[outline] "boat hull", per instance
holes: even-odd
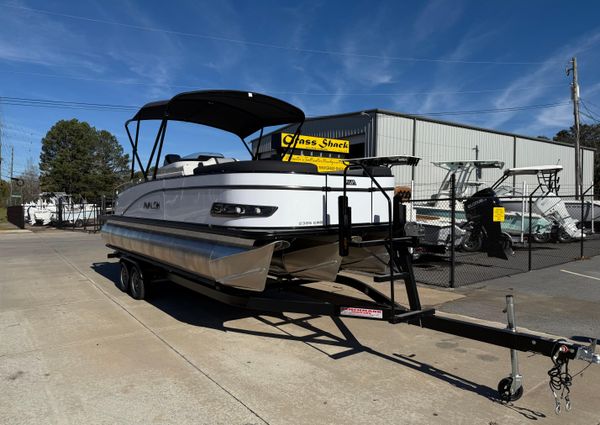
[[[115,248],[140,254],[226,285],[254,291],[263,291],[267,275],[318,280],[333,280],[341,269],[369,271],[382,271],[382,252],[362,249],[353,249],[350,257],[340,257],[338,243],[338,198],[343,192],[343,176],[322,174],[268,173],[231,173],[156,180],[133,186],[119,195],[114,215],[110,216],[102,231],[107,244]],[[378,239],[387,233],[388,211],[387,199],[366,176],[349,176],[347,196],[351,207],[354,233],[362,238]],[[264,216],[248,216],[215,212],[215,205],[241,205],[247,209],[268,207],[272,213]],[[388,195],[393,196],[394,177],[390,176],[376,178]]]
[[[138,254],[221,284],[251,291],[263,291],[269,270],[272,256],[275,249],[281,243],[275,242],[256,248],[248,244],[249,241],[219,238],[213,235],[154,226],[117,223],[109,219],[102,229],[102,236],[108,246],[132,253]]]

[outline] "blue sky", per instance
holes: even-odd
[[[572,111],[569,102],[569,79],[564,73],[571,56],[578,56],[582,96],[597,118],[600,114],[600,2],[581,1],[575,6],[563,1],[307,1],[113,1],[0,1],[0,96],[137,106],[192,89],[238,89],[261,92],[287,100],[303,108],[308,116],[381,108],[423,114],[446,111],[464,111],[559,103],[556,107],[496,113],[436,116],[443,119],[524,134],[553,136],[557,131],[572,124]],[[8,145],[15,145],[15,171],[22,170],[29,158],[37,163],[42,135],[59,119],[77,118],[112,132],[127,149],[128,143],[122,124],[133,112],[23,107],[2,103],[0,109],[5,160]],[[172,133],[167,151],[185,153],[206,149],[243,157],[243,148],[234,140],[181,126]],[[9,163],[3,162],[3,176]]]

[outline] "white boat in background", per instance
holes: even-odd
[[[350,212],[345,205],[338,207],[342,193],[351,209],[352,239],[359,241],[379,240],[388,233],[389,211],[388,199],[394,196],[394,177],[387,165],[416,165],[420,159],[410,156],[354,160],[354,169],[348,169],[346,179],[341,172],[319,173],[315,164],[280,160],[294,156],[294,142],[280,158],[259,160],[245,142],[245,138],[269,126],[299,123],[294,138],[298,139],[305,114],[299,109],[283,101],[262,94],[234,91],[199,91],[179,94],[171,99],[145,105],[126,125],[135,160],[142,169],[143,181],[120,190],[113,213],[102,227],[102,235],[108,246],[220,284],[250,291],[264,291],[268,276],[324,280],[333,280],[341,269],[370,270],[378,263],[383,271],[387,265],[387,259],[382,257],[381,247],[350,248],[350,255],[342,258],[339,251],[340,213]],[[167,155],[159,168],[167,125],[171,121],[182,121],[220,129],[238,135],[252,156],[252,160],[240,161],[217,154],[197,154],[190,156]],[[161,123],[147,166],[143,167],[137,151],[140,123],[155,119]],[[136,137],[131,137],[128,126],[132,122],[136,123]],[[129,274],[128,265],[122,261],[122,273]]]
[[[68,224],[72,224],[76,226],[80,226],[96,219],[98,212],[97,205],[84,202],[80,203],[74,203],[73,196],[63,192],[46,192],[41,194],[37,200],[24,205],[24,210],[25,220],[32,225],[48,225],[56,223],[60,221],[61,225]]]
[[[568,212],[571,217],[576,220],[583,223],[590,223],[594,222],[595,227],[600,225],[600,201],[596,200],[590,200],[589,197],[585,197],[583,204],[580,200],[572,199],[562,199]]]
[[[450,237],[449,233],[451,217],[452,175],[455,179],[455,222],[459,228],[459,232],[454,232],[461,237],[459,246],[466,248],[463,226],[467,221],[463,205],[463,201],[474,195],[481,187],[483,183],[478,181],[472,181],[473,175],[480,175],[483,169],[500,169],[504,168],[504,162],[497,160],[459,160],[453,161],[432,162],[434,165],[446,170],[446,174],[436,194],[432,195],[431,200],[421,204],[415,203],[414,208],[416,212],[416,220],[424,226],[430,240],[435,241],[437,236],[438,244],[449,244]],[[516,211],[508,211],[501,225],[502,231],[511,237],[522,241],[529,230],[529,214],[524,214],[521,200],[519,200],[520,209]],[[545,241],[549,240],[552,224],[538,214],[532,214],[532,235],[536,241]]]
[[[532,196],[532,212],[540,215],[556,224],[559,228],[558,239],[562,241],[573,239],[580,239],[584,236],[578,226],[578,221],[571,216],[563,200],[557,195],[558,187],[558,174],[562,171],[563,167],[559,165],[543,165],[535,166],[512,168],[505,170],[503,175],[492,187],[498,197],[524,196],[513,187],[501,185],[509,178],[515,176],[537,176],[538,187],[528,196]],[[522,199],[502,199],[502,204],[508,211],[519,211],[525,208],[525,213],[529,213],[529,202]]]

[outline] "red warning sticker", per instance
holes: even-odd
[[[362,308],[352,307],[341,307],[340,314],[344,316],[359,317],[378,319],[383,319],[383,312],[382,310]]]

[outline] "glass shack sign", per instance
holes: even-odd
[[[292,162],[312,163],[316,165],[319,172],[325,172],[340,171],[344,169],[345,165],[343,161],[348,155],[350,147],[350,142],[346,140],[318,137],[314,136],[300,135],[291,158]],[[291,133],[278,133],[273,135],[273,147],[283,154],[288,147],[290,147],[290,151],[294,135]],[[282,160],[287,161],[291,159],[289,153],[283,156]]]

